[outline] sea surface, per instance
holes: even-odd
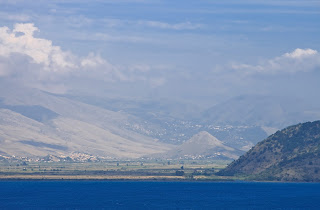
[[[155,182],[109,181],[0,181],[0,209],[111,209],[320,209],[320,183],[268,183],[246,182]]]

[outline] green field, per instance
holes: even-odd
[[[230,162],[226,161],[200,160],[156,160],[151,161],[141,160],[129,160],[125,161],[120,161],[87,162],[28,162],[0,162],[0,179],[82,179],[123,180],[233,180],[233,177],[220,177],[213,174],[226,166]]]

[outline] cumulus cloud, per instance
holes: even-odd
[[[44,71],[68,71],[77,67],[74,61],[74,57],[71,53],[64,51],[58,46],[54,46],[50,40],[43,39],[34,37],[34,33],[40,30],[31,23],[27,23],[25,24],[15,24],[14,28],[12,31],[7,27],[0,27],[0,56],[8,58],[15,53],[28,56],[31,58],[32,62],[43,66]]]
[[[297,49],[290,53],[285,53],[283,56],[288,58],[297,59],[305,58],[311,56],[318,54],[319,53],[315,50],[309,49],[303,49],[297,48]]]
[[[15,24],[12,30],[7,27],[0,27],[0,77],[5,77],[9,79],[13,79],[19,82],[48,91],[52,90],[55,92],[62,92],[67,89],[67,85],[61,84],[69,78],[78,78],[96,80],[111,82],[131,82],[142,81],[149,84],[153,87],[159,86],[163,84],[164,80],[159,77],[155,77],[149,74],[151,67],[147,65],[127,66],[120,66],[112,65],[98,54],[93,53],[89,53],[88,56],[82,57],[77,56],[70,52],[62,50],[60,46],[54,45],[51,40],[35,37],[36,33],[40,31],[33,23],[28,23],[24,24]]]
[[[113,66],[100,56],[90,52],[89,55],[81,58],[67,51],[62,50],[60,46],[54,45],[51,40],[44,39],[35,37],[35,33],[41,31],[31,23],[26,23],[24,24],[15,24],[13,29],[11,30],[7,27],[0,27],[0,75],[4,75],[12,73],[17,73],[15,70],[22,74],[28,70],[32,73],[40,75],[49,74],[64,74],[72,72],[77,72],[87,70],[99,69],[102,67],[105,69],[113,69]],[[18,56],[20,57],[19,62],[11,62],[15,59],[16,61]],[[32,70],[26,67],[32,65]],[[11,67],[15,63],[16,69]],[[20,70],[17,69],[19,65]]]
[[[60,46],[54,45],[51,40],[35,37],[36,33],[41,31],[31,23],[19,24],[15,24],[12,30],[7,27],[0,27],[0,76],[30,86],[42,89],[47,91],[60,93],[66,91],[68,85],[64,84],[69,78],[81,76],[85,78],[88,74],[84,73],[90,71],[96,71],[96,77],[107,77],[111,75],[105,74],[113,71],[113,66],[100,56],[92,53],[85,57],[80,57],[75,55],[70,52],[62,50]]]
[[[231,66],[233,70],[237,70],[241,71],[246,74],[253,74],[257,73],[266,74],[292,73],[314,71],[312,70],[320,69],[320,55],[318,51],[311,49],[302,49],[298,48],[293,51],[286,53],[278,57],[262,62],[258,65],[242,64],[232,64]]]

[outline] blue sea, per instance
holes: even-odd
[[[0,209],[111,209],[320,209],[320,183],[268,183],[246,182],[142,182],[120,181],[0,181]]]

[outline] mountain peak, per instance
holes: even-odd
[[[157,155],[166,158],[183,158],[200,159],[204,158],[215,159],[234,159],[238,157],[242,152],[233,148],[227,146],[223,144],[223,142],[219,140],[206,131],[201,131],[193,136],[187,141],[173,149],[165,153]]]
[[[202,144],[209,145],[222,146],[223,144],[223,142],[222,142],[215,137],[213,136],[209,133],[205,131],[201,131],[193,136],[187,141],[182,145],[189,144]]]

